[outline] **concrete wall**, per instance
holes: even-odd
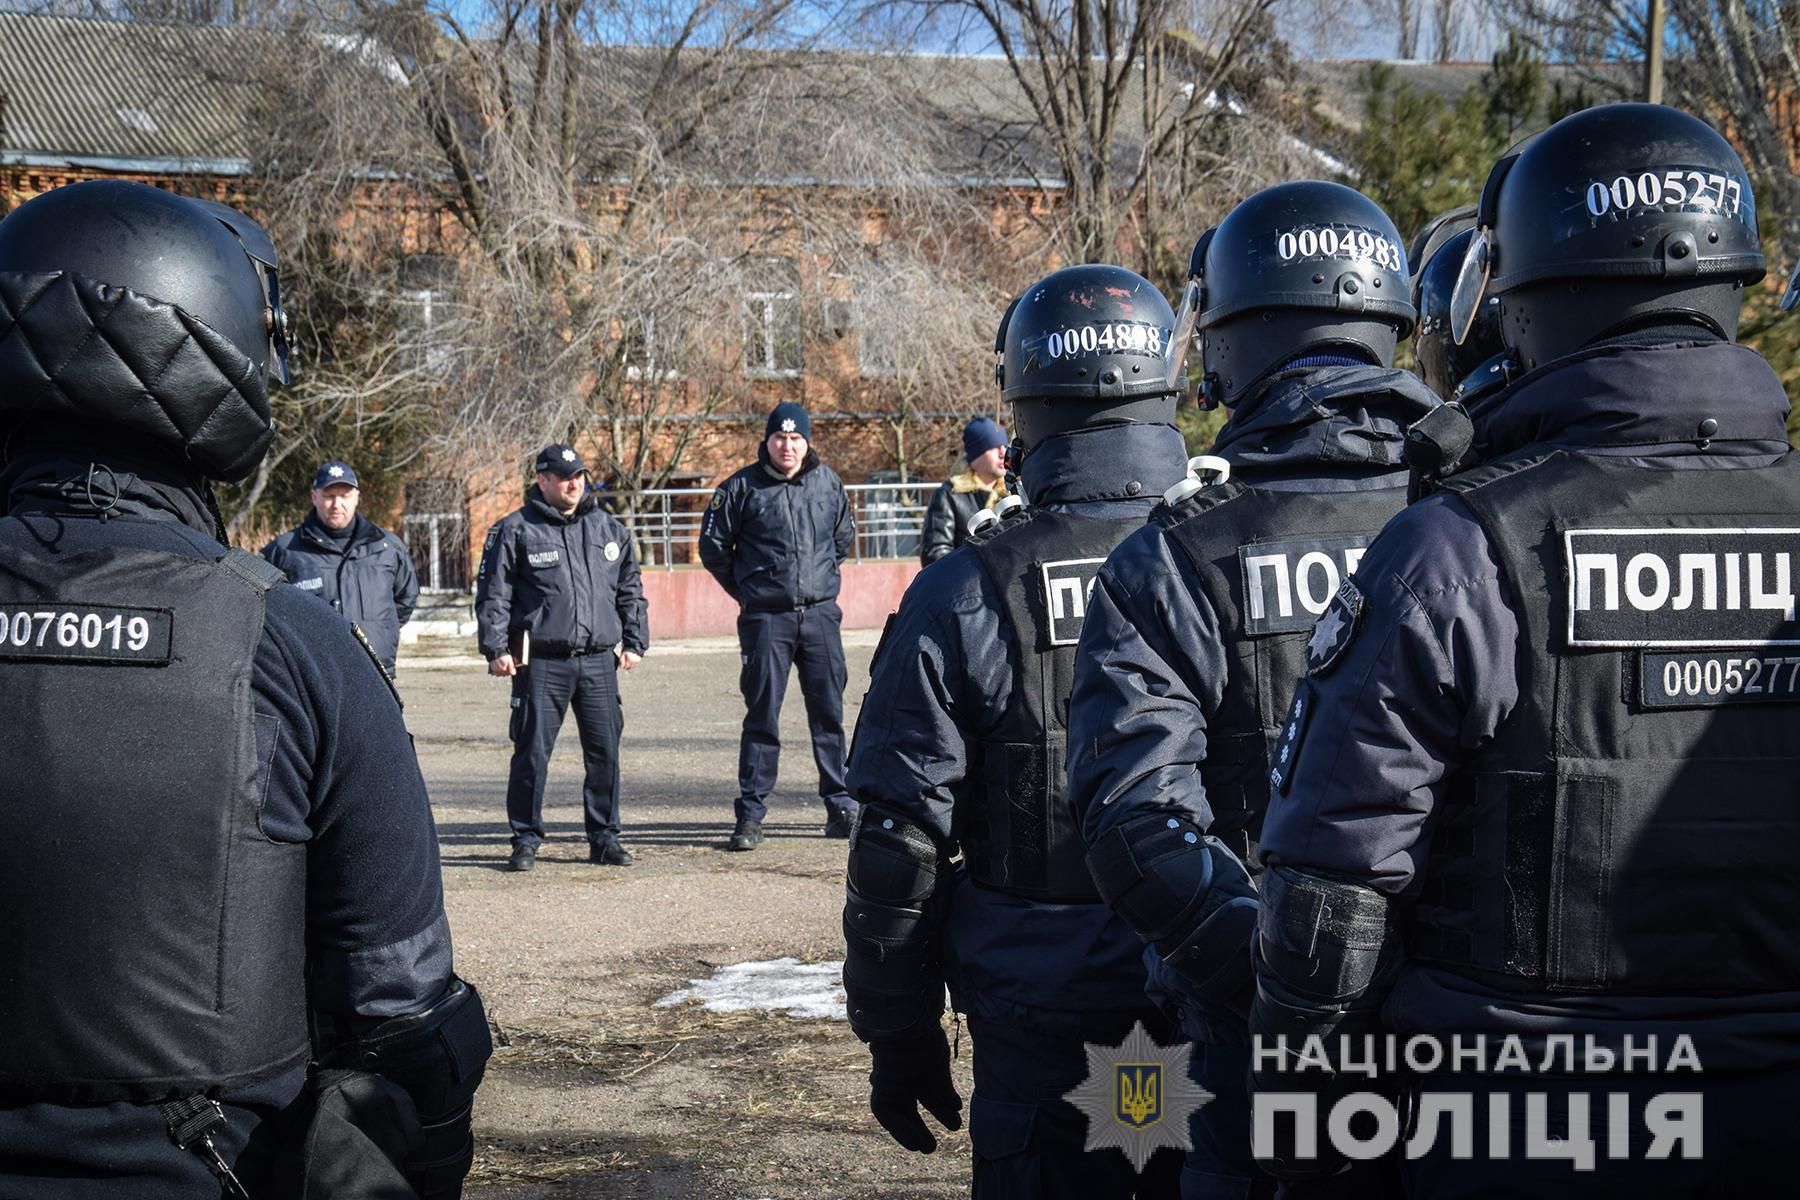
[[[737,606],[702,568],[678,567],[670,569],[646,568],[641,575],[648,605],[652,642],[698,637],[736,634]],[[846,563],[842,570],[842,588],[839,599],[846,629],[880,628],[921,566],[916,560],[885,560]]]

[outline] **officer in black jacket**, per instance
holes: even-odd
[[[990,417],[974,417],[961,434],[966,469],[951,476],[935,490],[928,504],[923,523],[921,561],[927,566],[967,541],[975,514],[993,510],[1009,493],[1006,482],[1006,449],[1008,441],[1007,431]]]
[[[624,867],[634,860],[619,842],[619,739],[623,723],[616,669],[635,669],[648,647],[647,611],[630,533],[616,517],[598,506],[598,492],[588,486],[588,470],[574,447],[554,443],[540,451],[535,460],[536,481],[523,507],[494,524],[486,537],[476,590],[477,637],[491,675],[511,678],[511,757],[506,804],[512,835],[511,871],[530,871],[545,834],[541,809],[549,759],[565,715],[572,703],[584,758],[584,818],[590,862]]]
[[[779,716],[791,667],[797,666],[827,818],[825,837],[848,837],[856,807],[844,785],[845,742],[842,711],[847,672],[841,638],[840,567],[854,540],[854,526],[843,482],[812,450],[810,416],[801,405],[785,401],[770,412],[756,461],[725,480],[711,499],[698,542],[704,566],[741,608],[738,623],[741,658],[740,688],[747,705],[741,740],[734,830],[728,844],[735,851],[752,851],[761,841],[767,798],[775,786],[780,752]]]
[[[1762,358],[1735,343],[1743,288],[1764,276],[1748,176],[1732,147],[1701,120],[1665,106],[1603,105],[1567,117],[1494,167],[1451,309],[1460,330],[1488,295],[1499,296],[1503,338],[1524,374],[1476,417],[1484,461],[1391,521],[1320,619],[1271,774],[1253,1032],[1265,1041],[1256,1103],[1305,1099],[1321,1120],[1346,1094],[1383,1088],[1416,1118],[1403,1156],[1409,1194],[1438,1196],[1759,1195],[1785,1185],[1800,1081],[1800,816],[1792,647],[1800,641],[1793,586],[1800,466],[1786,441],[1784,389]],[[1322,1131],[1313,1153],[1279,1121],[1269,1163],[1291,1179],[1332,1174],[1345,1151]],[[1408,1041],[1400,1077],[1361,1038],[1385,1032]],[[1321,1054],[1292,1053],[1316,1033]]]
[[[919,574],[878,649],[852,755],[850,786],[864,806],[848,860],[845,981],[852,1027],[872,1053],[871,1110],[900,1145],[923,1152],[936,1146],[916,1107],[956,1129],[960,1104],[949,1078],[949,1051],[939,1022],[946,983],[969,1024],[976,1061],[970,1124],[977,1198],[1173,1196],[1180,1163],[1166,1152],[1135,1163],[1111,1148],[1083,1152],[1113,1126],[1114,1081],[1095,1079],[1104,1113],[1084,1115],[1064,1098],[1089,1075],[1089,1045],[1111,1052],[1139,1025],[1160,1042],[1173,1031],[1146,998],[1141,948],[1130,930],[1099,898],[1064,793],[1064,717],[1075,647],[1094,575],[1109,551],[1144,522],[1160,494],[1181,479],[1186,450],[1172,419],[1181,390],[1174,315],[1151,284],[1122,267],[1091,265],[1064,269],[1028,288],[1005,324],[1003,380],[1030,505]]]
[[[1383,211],[1360,193],[1337,184],[1311,181],[1280,184],[1245,199],[1195,246],[1186,309],[1197,314],[1207,403],[1223,403],[1231,412],[1209,456],[1194,461],[1205,474],[1176,486],[1148,524],[1121,543],[1098,574],[1076,661],[1069,721],[1069,791],[1098,890],[1144,943],[1155,996],[1176,1010],[1193,1048],[1191,1072],[1217,1098],[1199,1111],[1181,1193],[1186,1199],[1271,1194],[1274,1184],[1253,1166],[1245,1088],[1257,855],[1271,745],[1300,674],[1309,627],[1382,526],[1405,504],[1407,473],[1400,456],[1406,429],[1438,403],[1413,375],[1392,368],[1396,344],[1413,326],[1399,234]]]
[[[269,235],[235,210],[129,182],[79,183],[33,199],[0,222],[0,615],[0,698],[9,726],[0,743],[0,921],[0,1150],[0,1194],[46,1200],[186,1200],[199,1196],[270,1196],[296,1176],[271,1164],[304,1107],[309,1062],[377,1071],[398,1123],[374,1135],[405,1147],[406,1180],[426,1199],[457,1197],[473,1154],[468,1108],[491,1047],[479,997],[454,974],[431,810],[394,691],[344,618],[289,587],[260,557],[226,548],[209,481],[243,479],[272,439],[267,379],[285,380],[287,339]],[[391,1162],[357,1183],[404,1188]]]
[[[312,509],[298,527],[273,539],[261,552],[263,557],[283,572],[290,582],[333,606],[361,630],[390,676],[394,673],[401,630],[415,607],[420,586],[407,549],[397,536],[373,524],[356,511],[361,494],[357,474],[348,463],[331,459],[317,468],[311,490]]]

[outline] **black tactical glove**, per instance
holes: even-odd
[[[946,1130],[960,1130],[962,1101],[951,1080],[949,1045],[941,1025],[930,1019],[897,1037],[870,1040],[872,1059],[870,1109],[877,1120],[902,1148],[921,1153],[932,1153],[938,1142],[917,1111],[921,1104]]]

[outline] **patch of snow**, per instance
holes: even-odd
[[[690,986],[676,991],[656,1001],[654,1007],[671,1007],[693,1001],[709,1011],[726,1012],[761,1010],[782,1012],[795,1017],[847,1021],[841,961],[802,963],[790,956],[774,960],[746,962],[717,967],[710,978],[689,980]]]

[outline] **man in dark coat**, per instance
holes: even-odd
[[[347,463],[333,459],[322,464],[314,476],[311,491],[312,509],[298,527],[279,536],[263,547],[262,556],[284,573],[290,582],[331,605],[361,630],[390,676],[394,673],[400,632],[416,605],[419,584],[407,549],[397,536],[373,524],[357,512],[361,492],[355,470]]]
[[[1005,480],[1007,431],[991,418],[977,417],[969,422],[962,435],[966,469],[955,473],[938,487],[928,503],[923,526],[921,564],[929,565],[966,541],[976,513],[994,510],[996,504],[1009,494]]]
[[[708,506],[699,541],[703,564],[741,609],[737,622],[741,656],[740,688],[746,704],[730,850],[749,851],[761,843],[767,800],[776,783],[780,751],[779,716],[791,668],[797,665],[826,814],[825,837],[848,838],[856,807],[845,786],[843,691],[847,681],[839,610],[840,567],[853,545],[854,525],[843,483],[811,446],[811,417],[800,404],[779,403],[769,414],[756,462],[737,471],[716,490]]]
[[[630,533],[618,519],[599,506],[584,463],[573,446],[552,443],[535,457],[536,481],[523,506],[494,525],[487,534],[476,586],[477,641],[493,676],[512,679],[510,736],[514,744],[506,800],[513,845],[508,870],[529,871],[546,834],[541,811],[549,758],[566,711],[573,705],[584,759],[584,822],[591,863],[630,866],[632,857],[619,842],[619,738],[623,724],[616,670],[634,670],[649,646],[647,610]]]

